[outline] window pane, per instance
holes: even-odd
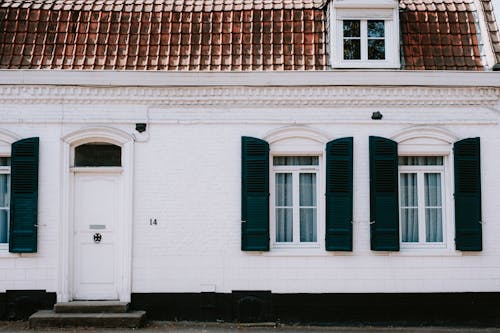
[[[441,156],[402,156],[398,157],[398,164],[401,165],[424,165],[422,166],[429,165],[443,165],[443,157]]]
[[[442,221],[442,208],[425,208],[426,226],[426,242],[443,242]]]
[[[292,185],[292,173],[277,173],[275,176],[275,189],[276,187],[275,204],[277,206],[292,206],[293,202]]]
[[[276,242],[293,242],[293,208],[276,208]]]
[[[9,191],[10,175],[6,174],[0,174],[0,208],[3,207],[8,207],[9,205]]]
[[[273,165],[278,166],[282,166],[286,165],[293,166],[313,165],[317,165],[319,164],[317,156],[276,156],[274,157],[273,158]]]
[[[10,163],[10,157],[0,157],[0,166],[8,166],[12,165]]]
[[[75,148],[75,166],[79,167],[112,166],[121,166],[121,147],[112,144],[106,143],[90,143],[81,145]]]
[[[442,205],[441,198],[441,174],[437,173],[427,173],[424,175],[425,195],[425,205],[428,206],[434,206],[434,207]]]
[[[401,207],[418,207],[417,186],[417,173],[402,173],[400,176],[400,203]]]
[[[358,20],[344,20],[343,23],[343,36],[346,37],[360,37],[360,21]]]
[[[402,242],[419,242],[418,233],[418,208],[401,208],[401,218],[402,238]]]
[[[385,33],[384,32],[384,21],[382,20],[368,20],[367,25],[367,29],[368,37],[384,37]]]
[[[368,59],[373,60],[381,60],[385,59],[385,41],[382,39],[368,39]]]
[[[357,60],[361,59],[360,44],[360,40],[358,39],[344,39],[344,59],[347,60]]]
[[[418,242],[418,198],[417,175],[416,173],[402,173],[400,176],[400,198],[402,242]]]
[[[300,242],[317,242],[317,223],[316,214],[317,208],[300,208]]]
[[[0,211],[0,243],[8,243],[8,222],[9,224],[8,217],[8,211],[3,209],[1,210]]]
[[[424,176],[425,199],[426,237],[426,242],[443,242],[442,227],[442,213],[441,174],[437,173],[426,173]]]
[[[316,174],[312,173],[301,173],[299,179],[300,195],[299,199],[300,203],[300,206],[316,206]]]

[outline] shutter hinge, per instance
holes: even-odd
[[[242,220],[241,223],[246,223],[247,221],[246,220]]]

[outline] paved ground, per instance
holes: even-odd
[[[146,327],[139,329],[110,329],[74,328],[34,330],[30,330],[26,322],[4,322],[0,321],[0,332],[25,333],[60,333],[64,332],[73,333],[115,333],[122,332],[155,333],[165,332],[166,333],[233,333],[296,333],[304,332],[313,333],[500,333],[500,328],[472,328],[412,327],[320,327],[298,326],[287,326],[273,327],[269,325],[261,327],[243,325],[231,324],[199,323],[187,322],[155,322],[149,323]]]

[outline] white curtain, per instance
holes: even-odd
[[[8,193],[9,185],[9,176],[3,173],[0,177],[0,243],[8,243],[8,217],[9,195],[9,191]]]
[[[275,199],[276,229],[276,242],[293,242],[293,207],[292,184],[292,173],[277,173],[275,179],[275,188],[276,192]]]
[[[317,231],[316,223],[317,225],[316,210],[317,212],[316,203],[317,200],[316,195],[316,174],[308,173],[301,173],[299,178],[300,198],[300,242],[317,242]]]
[[[400,196],[401,218],[402,238],[402,242],[419,242],[418,233],[418,204],[417,173],[404,173],[400,175]]]
[[[441,175],[438,173],[427,173],[424,175],[425,203],[426,241],[429,242],[443,242],[442,221],[442,212],[441,189]]]

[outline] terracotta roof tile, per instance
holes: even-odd
[[[322,70],[327,69],[326,26],[327,11],[324,7],[326,0],[104,0],[2,0],[0,7],[0,68],[112,69],[143,70]],[[400,0],[403,61],[404,69],[460,69],[479,70],[483,68],[478,42],[474,4],[472,0]],[[482,0],[496,50],[500,56],[500,42],[489,0]]]
[[[472,0],[401,0],[400,5],[400,19],[402,38],[405,43],[403,48],[404,64],[404,69],[450,69],[473,70],[483,70],[483,66],[476,34],[476,20],[472,14],[475,10]]]
[[[496,63],[500,63],[500,31],[496,22],[492,4],[491,0],[481,0],[481,3],[485,16],[486,23],[489,30],[489,34],[493,45],[493,52],[495,53]]]

